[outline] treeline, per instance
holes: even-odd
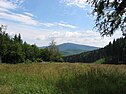
[[[25,62],[26,63],[31,62],[35,62],[50,61],[54,61],[58,62],[59,61],[63,61],[62,57],[59,52],[53,41],[51,42],[48,48],[40,49],[35,45],[32,45],[28,44],[21,39],[21,35],[20,34],[18,35],[14,35],[14,37],[9,36],[4,30],[4,26],[2,24],[0,27],[0,64],[1,62],[4,63],[11,63],[15,64],[17,63],[21,63]]]
[[[67,56],[63,57],[64,61],[67,62],[75,63],[76,62],[87,63],[91,63],[100,59],[101,57],[102,59],[105,55],[104,51],[102,50],[104,49],[100,49],[96,50],[87,52],[79,53],[81,54]]]
[[[67,62],[74,62],[72,63],[76,62],[89,63],[90,63],[94,62],[100,59],[105,59],[104,63],[107,64],[126,64],[126,37],[124,38],[120,38],[116,40],[114,40],[111,44],[111,42],[106,46],[103,48],[96,50],[88,52],[85,52],[80,54],[68,56],[64,57],[64,61]]]

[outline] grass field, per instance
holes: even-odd
[[[17,64],[13,65],[5,64],[0,64],[0,94],[126,94],[126,66],[124,65],[112,65],[92,64],[79,64],[55,63],[48,63],[46,64]]]

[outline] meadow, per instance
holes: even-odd
[[[126,66],[124,65],[115,65],[89,64],[82,64],[76,63],[72,64],[66,63],[49,63],[41,64],[38,63],[34,64],[0,64],[0,94],[126,94]]]

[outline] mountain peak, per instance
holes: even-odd
[[[58,47],[58,48],[61,54],[64,56],[72,55],[77,54],[84,52],[95,50],[100,48],[92,46],[78,44],[72,43],[64,43],[56,46]],[[45,47],[41,47],[39,48],[44,48],[48,46],[43,46]]]
[[[97,47],[85,45],[83,45],[72,43],[64,43],[59,45],[58,44],[59,51],[64,55],[68,55],[77,54],[83,52],[95,50],[100,48]]]

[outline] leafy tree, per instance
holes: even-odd
[[[13,64],[21,63],[25,62],[27,63],[28,61],[29,63],[37,61],[41,62],[42,60],[47,61],[62,61],[62,58],[59,52],[57,47],[56,46],[54,41],[51,42],[49,47],[44,49],[40,49],[35,45],[30,45],[25,42],[23,44],[22,38],[21,40],[21,36],[20,34],[18,35],[13,36],[15,37],[11,37],[5,32],[6,30],[6,26],[1,25],[0,28],[0,64],[1,62],[4,63],[2,62]],[[31,62],[29,62],[30,60]]]
[[[39,48],[35,45],[30,45],[25,42],[23,44],[22,38],[21,40],[21,35],[19,34],[20,35],[15,35],[13,38],[9,37],[9,35],[5,32],[6,30],[6,26],[1,25],[0,28],[0,63],[3,62],[8,63],[12,63],[16,64],[17,63],[21,63],[29,59],[29,60],[34,61],[35,61],[39,58],[40,54],[40,52]]]
[[[94,8],[92,13],[95,17],[96,15],[96,26],[100,32],[102,36],[107,35],[111,36],[116,30],[121,29],[124,33],[122,34],[126,35],[126,0],[87,0],[89,4],[91,4],[93,7]]]
[[[50,61],[54,61],[58,62],[59,60],[59,62],[62,61],[63,61],[60,53],[59,50],[56,45],[56,43],[53,39],[53,42],[52,40],[48,48],[50,53]]]
[[[25,42],[24,41],[23,47],[23,51],[25,54],[25,60],[30,59],[28,60],[34,61],[40,56],[40,52],[39,48],[35,45],[30,45]]]
[[[22,45],[18,43],[13,43],[15,42],[11,43],[11,44],[8,48],[8,50],[6,54],[4,56],[3,61],[7,63],[14,63],[12,64],[20,63],[24,62],[25,58],[25,55],[22,49]]]
[[[46,48],[40,50],[40,58],[44,61],[50,61],[50,55],[51,55],[49,50],[46,46]]]
[[[31,56],[31,60],[33,61],[37,60],[37,59],[40,55],[40,51],[38,47],[34,44],[35,45],[31,45],[31,52],[30,50]]]

